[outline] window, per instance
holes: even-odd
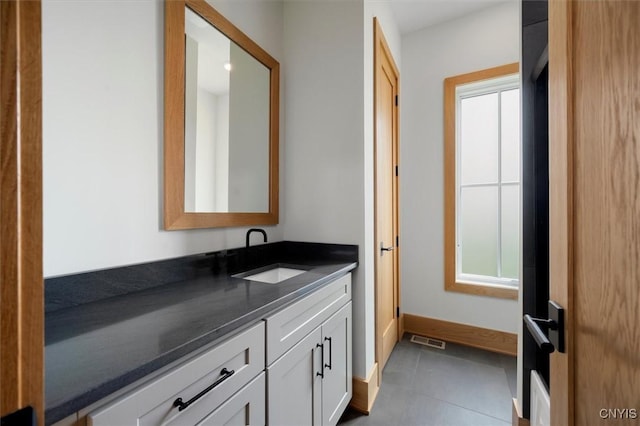
[[[520,101],[518,63],[448,78],[445,82],[445,290],[516,299],[519,282],[520,242]]]

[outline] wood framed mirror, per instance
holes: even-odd
[[[168,230],[278,224],[279,63],[204,0],[165,1],[165,87],[164,136],[164,228]]]

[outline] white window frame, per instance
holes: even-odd
[[[457,282],[512,288],[519,288],[519,279],[501,277],[502,269],[501,261],[502,257],[502,222],[501,218],[502,212],[502,186],[517,186],[521,189],[521,180],[503,182],[501,174],[501,157],[502,153],[501,144],[501,98],[500,93],[509,90],[518,89],[521,97],[519,73],[456,86],[455,91],[455,115],[456,119],[455,128],[455,224],[456,265],[455,278]],[[461,109],[461,103],[463,99],[484,95],[498,93],[498,161],[498,175],[497,182],[468,184],[462,185],[461,180],[461,122],[462,118]],[[498,189],[497,228],[497,266],[498,276],[488,276],[464,273],[462,271],[462,254],[460,224],[461,202],[462,189],[466,187],[494,187]]]

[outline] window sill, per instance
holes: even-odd
[[[518,288],[496,285],[475,283],[473,282],[447,282],[445,285],[445,291],[449,291],[483,296],[507,299],[514,300],[518,300]]]

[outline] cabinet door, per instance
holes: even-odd
[[[352,305],[350,301],[322,325],[324,360],[324,377],[322,381],[322,421],[323,425],[335,426],[346,408],[352,396]]]
[[[278,312],[266,318],[266,361],[268,365],[272,363],[314,329],[318,327],[325,321],[337,310],[351,299],[351,274],[347,274],[331,283]]]
[[[266,383],[265,374],[261,373],[259,376],[224,403],[202,421],[196,426],[215,426],[224,425],[243,426],[247,425],[256,426],[266,424],[266,406],[265,389]]]
[[[321,352],[317,346],[321,341],[322,335],[319,326],[292,348],[267,369],[268,381],[268,424],[272,426],[280,426],[321,425],[321,377],[317,374],[323,370],[320,362]]]

